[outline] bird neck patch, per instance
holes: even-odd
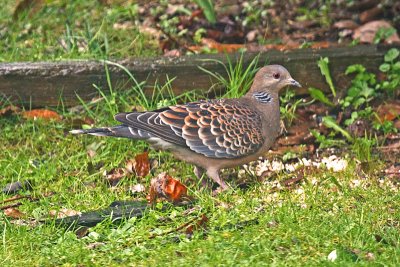
[[[265,92],[261,91],[263,92],[257,92],[253,94],[254,97],[258,102],[263,103],[269,103],[271,102],[273,98],[272,97],[269,93]]]

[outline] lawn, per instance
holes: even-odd
[[[346,92],[341,99],[332,97],[336,92],[323,92],[313,88],[303,102],[289,89],[281,97],[281,113],[289,132],[312,107],[324,111],[312,117],[318,122],[312,129],[312,143],[302,142],[282,152],[278,146],[258,162],[231,170],[225,170],[222,175],[231,186],[230,190],[217,194],[206,188],[196,179],[191,166],[175,159],[168,153],[151,150],[146,143],[123,139],[71,135],[68,131],[78,128],[113,125],[115,113],[136,110],[148,110],[205,97],[191,92],[176,97],[172,94],[169,85],[155,87],[153,98],[139,95],[142,84],[127,90],[116,88],[98,88],[100,97],[76,107],[59,106],[46,108],[50,115],[33,116],[28,109],[17,110],[3,99],[0,106],[0,189],[18,181],[29,184],[16,193],[0,192],[0,266],[239,266],[400,266],[400,189],[398,153],[382,149],[398,144],[398,113],[393,115],[386,102],[398,108],[400,76],[399,52],[394,49],[383,58],[380,73],[376,76],[359,66],[349,67],[348,72],[354,79],[349,88],[336,88]],[[136,28],[115,26],[130,20],[136,13],[135,5],[106,7],[98,2],[74,1],[67,5],[62,1],[46,1],[46,7],[32,14],[22,12],[14,23],[12,18],[14,1],[6,0],[0,16],[0,61],[122,58],[132,56],[148,56],[161,54],[158,45],[151,36],[139,32]],[[109,218],[91,228],[78,230],[57,224],[56,217],[104,209],[115,201],[146,201],[151,179],[165,171],[187,187],[191,201],[183,205],[162,201],[149,205],[141,218],[127,218],[115,223]],[[226,97],[239,96],[249,84],[256,68],[255,63],[249,69],[235,68],[231,81],[220,80],[229,90]],[[150,172],[143,177],[127,171],[129,162],[146,151],[149,153]],[[328,59],[321,59],[318,63],[325,77],[329,76]],[[354,127],[365,120],[371,123],[356,137]],[[378,110],[382,105],[390,119],[381,121],[382,113]],[[340,120],[333,117],[341,113],[344,118]],[[21,196],[18,200],[8,201],[15,196]]]
[[[154,167],[146,177],[139,177],[133,174],[125,175],[116,186],[110,186],[105,177],[118,167],[124,167],[128,160],[148,149],[145,143],[121,139],[69,135],[68,131],[75,127],[73,121],[94,121],[96,125],[108,125],[113,123],[112,115],[119,111],[125,111],[144,103],[129,97],[133,92],[115,92],[102,100],[72,110],[57,108],[62,120],[30,119],[23,113],[0,117],[1,129],[0,137],[4,148],[0,151],[1,184],[28,180],[33,186],[18,193],[24,196],[28,195],[37,200],[21,199],[21,206],[15,208],[22,214],[15,216],[1,213],[2,245],[0,249],[2,266],[95,265],[214,265],[334,265],[398,265],[400,260],[399,239],[400,202],[399,187],[395,181],[382,174],[384,160],[374,153],[370,155],[375,163],[367,171],[351,151],[339,153],[347,163],[347,167],[337,171],[323,167],[304,166],[292,171],[272,171],[268,177],[261,178],[241,170],[223,173],[234,189],[214,196],[196,180],[191,167],[175,160],[167,153],[150,150],[149,155]],[[133,194],[129,187],[138,183],[149,189],[150,179],[164,171],[187,185],[194,202],[189,207],[172,205],[164,201],[148,209],[141,219],[134,218],[113,224],[107,220],[88,230],[83,236],[67,228],[55,224],[51,216],[55,211],[82,212],[106,208],[115,200],[146,200],[146,191]],[[204,214],[207,219],[205,224],[190,231],[178,228],[191,221],[199,221]],[[191,95],[185,95],[182,99],[174,98],[169,103],[192,100]],[[150,102],[148,108],[155,108],[160,102]],[[333,263],[327,256],[337,253]],[[0,201],[11,197],[1,193]],[[277,157],[288,164],[294,160],[287,160]],[[290,183],[299,176],[296,182]]]

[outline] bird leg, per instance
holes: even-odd
[[[222,190],[221,191],[227,190],[228,189],[228,185],[221,179],[219,174],[219,170],[209,169],[207,171],[207,176],[209,177],[219,185]]]
[[[202,168],[197,166],[194,166],[194,173],[199,180],[201,180],[202,186],[204,188],[211,188],[210,184],[207,182],[207,178],[205,177],[203,177],[203,175],[205,172],[206,171]]]

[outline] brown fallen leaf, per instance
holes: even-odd
[[[150,169],[150,162],[148,157],[148,153],[147,151],[143,153],[136,155],[134,159],[128,161],[126,165],[126,168],[128,172],[133,173],[140,177],[144,177],[149,173]]]
[[[26,111],[22,112],[22,116],[27,119],[38,119],[51,120],[60,121],[61,119],[61,117],[57,112],[49,110],[43,109],[33,109],[35,110]]]
[[[89,233],[89,227],[81,227],[75,231],[75,234],[78,239],[82,238],[88,235]]]
[[[1,109],[0,110],[0,117],[6,117],[16,114],[20,113],[21,109],[17,107],[12,105],[10,105],[5,107]]]
[[[110,172],[104,171],[103,175],[104,175],[107,181],[110,185],[112,187],[116,186],[122,178],[126,176],[127,174],[127,170],[124,168],[114,168],[116,169],[112,169]]]
[[[190,236],[194,234],[192,233],[196,230],[201,229],[205,229],[206,227],[206,225],[209,219],[208,218],[205,214],[202,214],[200,219],[195,222],[195,224],[191,225],[190,225],[185,229],[185,233]]]
[[[29,15],[30,16],[31,16],[38,12],[42,7],[44,3],[44,1],[42,0],[20,0],[16,6],[13,13],[13,18],[14,20],[18,18],[19,16],[20,15],[26,11]]]
[[[4,210],[4,214],[8,217],[15,219],[18,219],[26,217],[26,214],[22,212],[15,208],[8,208]]]
[[[380,121],[392,121],[397,118],[400,117],[400,101],[396,100],[394,101],[386,102],[386,103],[379,105],[377,109],[376,108],[376,113],[378,116]]]
[[[383,9],[380,5],[379,5],[372,8],[362,12],[359,16],[360,20],[361,23],[365,23],[373,20],[378,18],[382,15],[384,10]]]
[[[67,217],[72,216],[79,215],[83,214],[81,212],[70,209],[64,208],[63,208],[59,210],[51,210],[49,211],[49,215],[52,217],[58,218],[58,219]]]
[[[342,20],[340,21],[336,21],[338,22],[334,23],[333,27],[339,29],[348,29],[352,30],[360,26],[355,22],[352,20]]]
[[[355,29],[352,37],[356,40],[357,38],[362,43],[373,43],[377,32],[379,31],[377,30],[384,28],[388,29],[389,28],[393,28],[393,26],[388,22],[384,20],[378,20],[376,21],[372,21],[365,24]],[[385,39],[385,43],[389,44],[396,43],[400,43],[400,39],[397,33],[395,31],[391,36]]]
[[[150,188],[149,193],[147,197],[148,202],[152,204],[159,198],[164,198],[170,201],[175,203],[179,202],[183,200],[187,197],[187,190],[186,186],[181,183],[164,172],[158,175],[157,177],[152,179]]]

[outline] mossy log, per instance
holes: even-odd
[[[93,84],[107,92],[108,88],[105,69],[106,64],[109,71],[113,88],[126,88],[134,84],[123,69],[114,65],[110,65],[103,61],[81,61],[0,63],[0,94],[4,99],[8,99],[17,104],[34,107],[51,106],[63,105],[68,106],[79,104],[78,96],[86,102],[99,94]],[[307,87],[315,87],[324,90],[329,89],[317,65],[317,60],[322,57],[329,57],[331,74],[334,82],[339,91],[346,88],[351,78],[344,74],[346,67],[352,64],[361,64],[371,71],[377,71],[385,53],[392,46],[368,45],[350,47],[337,47],[322,49],[302,49],[282,52],[273,50],[261,53],[260,58],[260,64],[281,64],[288,68],[293,77],[300,82],[304,87],[297,92],[301,94],[307,92]],[[227,64],[228,56],[233,64],[238,61],[240,54],[216,54],[210,55],[185,56],[174,58],[163,57],[125,60],[116,62],[130,71],[138,82],[146,81],[144,91],[150,95],[155,83],[164,84],[168,78],[175,78],[171,84],[173,91],[177,94],[196,89],[207,91],[214,82],[210,76],[198,68],[200,66],[211,71],[226,75],[224,67],[210,58]],[[251,53],[245,53],[242,64],[248,65],[257,54]]]

